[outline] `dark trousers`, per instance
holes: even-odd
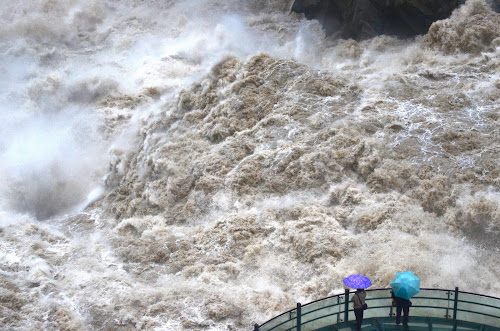
[[[361,308],[356,308],[355,307],[354,312],[356,318],[357,326],[357,331],[360,331],[361,329],[362,322],[363,318],[363,309]]]
[[[400,324],[401,317],[401,313],[403,310],[403,325],[407,325],[408,323],[409,311],[409,307],[407,306],[397,306],[396,309],[396,324]]]

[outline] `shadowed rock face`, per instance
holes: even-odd
[[[328,35],[338,32],[344,38],[351,38],[359,40],[373,37],[380,34],[393,35],[405,38],[427,33],[430,26],[434,21],[447,18],[455,8],[465,1],[455,0],[296,0],[293,5],[292,11],[305,14],[308,19],[318,19]]]
[[[491,0],[490,2],[493,9],[495,11],[498,13],[500,13],[500,0]]]

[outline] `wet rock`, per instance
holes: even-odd
[[[500,13],[500,0],[490,0],[489,2],[492,8],[495,12]]]
[[[426,33],[433,22],[446,18],[464,1],[454,0],[431,1],[401,0],[296,0],[292,7],[292,11],[305,14],[308,19],[318,19],[328,35],[339,33],[344,38],[351,38],[359,40],[373,37],[380,34],[391,35],[406,38]]]

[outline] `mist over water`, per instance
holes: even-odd
[[[493,12],[483,0],[469,0],[448,19],[434,23],[427,35],[404,41],[385,35],[361,42],[325,38],[318,23],[289,12],[291,1],[36,1],[5,2],[0,11],[0,254],[0,326],[10,330],[242,330],[302,303],[343,291],[342,279],[353,272],[368,275],[375,287],[387,287],[395,272],[411,270],[421,278],[423,287],[454,288],[499,296],[500,160],[500,14]]]

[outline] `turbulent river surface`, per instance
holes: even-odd
[[[265,0],[126,0],[2,0],[0,18],[0,330],[244,330],[296,305],[343,291],[342,279],[353,272],[369,276],[375,287],[387,287],[395,272],[411,270],[421,278],[423,287],[454,288],[500,296],[500,14],[493,12],[483,0],[469,0],[447,19],[433,24],[428,34],[409,41],[384,35],[360,42],[325,36],[318,23],[289,12],[293,1]]]

